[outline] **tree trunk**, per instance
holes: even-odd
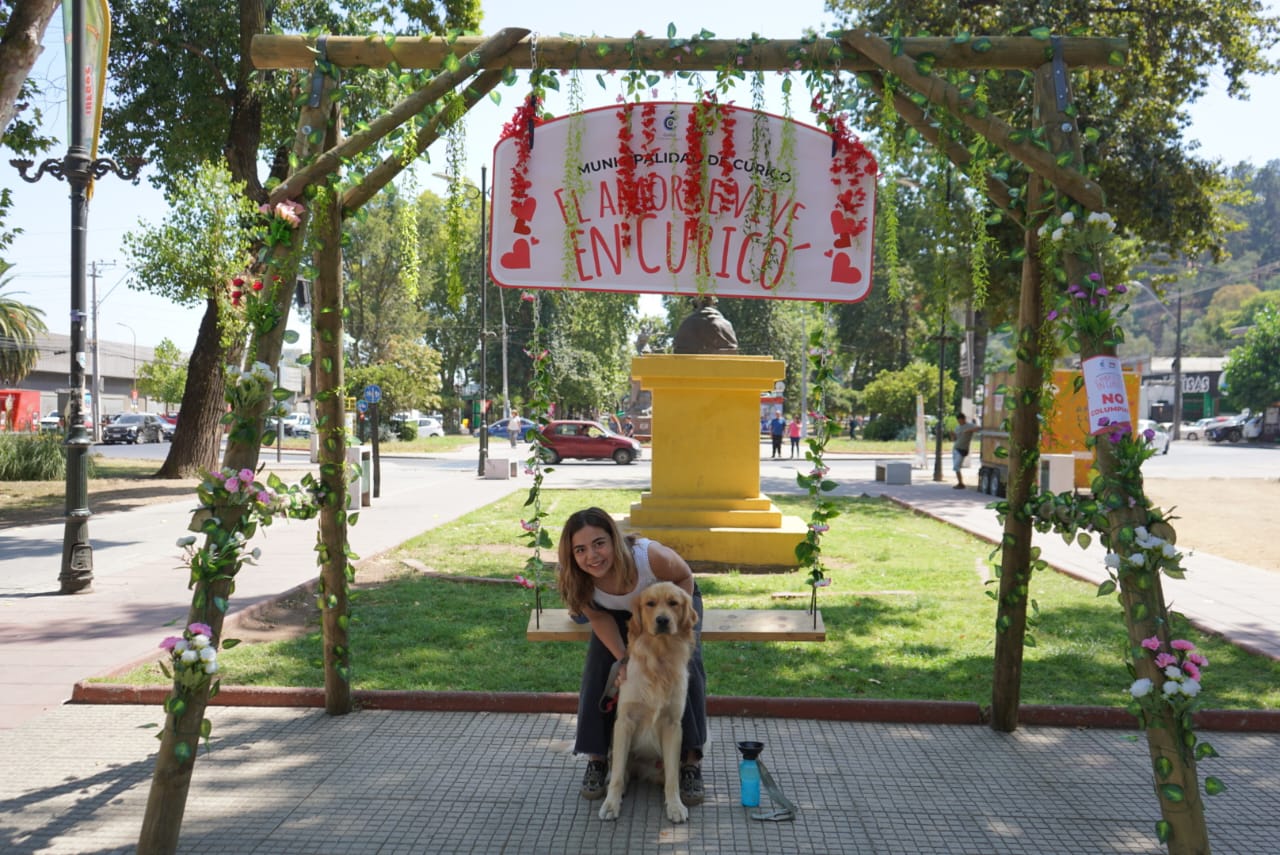
[[[1044,316],[1038,235],[1029,216],[1024,241],[1026,256],[1023,263],[1014,382],[1005,399],[1012,402],[1008,465],[1007,510],[1004,524],[997,610],[991,725],[997,731],[1012,732],[1017,728],[1026,625],[1026,613],[1031,581],[1033,522],[1024,508],[1035,488],[1039,456],[1039,421],[1041,390],[1043,382],[1041,323]],[[1028,176],[1027,199],[1038,199],[1043,191],[1043,181],[1033,172]]]
[[[16,103],[22,88],[42,50],[42,40],[52,16],[60,4],[60,0],[18,0],[11,5],[11,13],[0,42],[0,140],[4,137],[5,132],[17,113]]]
[[[211,471],[217,468],[223,430],[221,420],[226,410],[224,395],[224,371],[229,355],[223,343],[219,306],[212,297],[207,303],[188,366],[187,380],[182,399],[179,426],[175,432],[165,461],[156,477],[163,478],[186,478],[202,470]]]

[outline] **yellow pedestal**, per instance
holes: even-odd
[[[802,519],[784,516],[768,497],[760,493],[760,395],[784,376],[785,363],[768,357],[721,355],[653,355],[634,358],[631,376],[652,393],[653,410],[651,490],[632,506],[626,525],[677,550],[686,560],[747,565],[796,566],[794,547],[805,538],[807,527]]]

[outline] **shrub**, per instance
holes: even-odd
[[[897,439],[900,432],[904,426],[902,422],[892,418],[882,416],[871,420],[863,426],[862,435],[864,440],[887,441]]]
[[[403,421],[397,427],[399,440],[407,442],[417,439],[418,435],[418,428],[416,422]]]
[[[48,481],[66,479],[66,459],[62,436],[55,432],[38,434],[0,433],[0,481]],[[85,456],[85,463],[88,475],[92,475],[94,467],[92,458]]]

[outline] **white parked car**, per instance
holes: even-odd
[[[1138,423],[1138,433],[1145,433],[1148,429],[1153,432],[1152,438],[1147,441],[1147,446],[1159,454],[1167,454],[1170,446],[1170,435],[1161,425],[1152,420],[1146,419],[1140,419]]]
[[[442,426],[439,420],[433,417],[422,416],[415,418],[408,419],[408,423],[412,424],[416,423],[419,437],[443,437],[445,434]]]

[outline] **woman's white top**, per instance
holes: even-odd
[[[657,581],[649,562],[648,553],[648,548],[651,541],[647,538],[637,538],[632,549],[633,557],[637,570],[637,584],[630,592],[620,595],[607,594],[596,587],[593,600],[596,604],[606,609],[630,612],[632,600],[637,592]]]

